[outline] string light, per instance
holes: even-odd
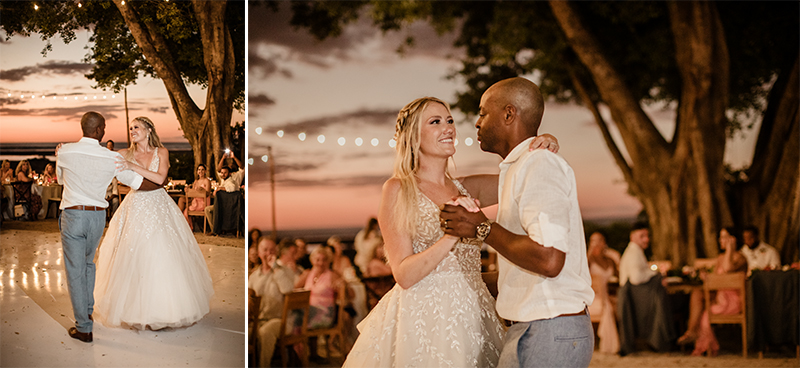
[[[39,9],[38,5],[36,4],[34,4],[34,9],[38,11]]]
[[[305,141],[306,138],[306,134],[304,133],[300,133],[298,136],[299,140],[301,141]]]
[[[249,158],[248,160],[248,164],[252,166],[254,164],[254,160],[253,158]]]
[[[261,127],[257,127],[256,129],[255,127],[255,131],[257,135],[261,135],[262,133],[262,129]]]
[[[279,138],[282,138],[284,135],[284,131],[282,130],[278,130],[276,133]]]
[[[355,142],[356,146],[361,147],[363,143],[363,139],[361,137],[357,137],[355,140]]]
[[[317,138],[318,142],[320,143],[324,143],[325,141],[325,136],[323,135],[319,135]]]
[[[465,139],[465,144],[468,146],[472,146],[473,142],[473,139],[470,137],[469,137]]]
[[[261,159],[263,162],[267,162],[269,158],[267,155],[263,155],[261,158]]]
[[[372,146],[377,147],[379,143],[379,140],[377,138],[373,138],[371,141]]]
[[[392,148],[395,148],[396,146],[396,141],[393,139],[392,138],[389,142],[389,146]]]
[[[346,139],[344,137],[340,137],[337,142],[340,146],[344,146],[346,142]]]

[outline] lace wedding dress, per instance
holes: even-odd
[[[155,330],[167,327],[179,327],[193,324],[209,312],[209,301],[214,292],[207,265],[194,236],[182,213],[166,191],[165,190],[143,191],[132,190],[124,199],[110,222],[108,229],[99,249],[96,293],[97,301],[94,316],[108,327],[124,326],[139,329],[149,328]],[[148,170],[155,171],[160,167],[157,148]]]
[[[499,322],[494,306],[495,302],[482,280],[480,268],[480,243],[475,239],[467,243],[459,241],[451,251],[430,274],[408,289],[395,285],[379,302],[366,318],[357,326],[360,334],[345,362],[344,367],[495,367],[498,361],[504,329]],[[439,226],[439,207],[420,192],[418,204],[419,214],[417,225],[417,234],[413,240],[413,251],[418,253],[428,248],[444,235]],[[454,180],[462,194],[466,195],[464,188]]]

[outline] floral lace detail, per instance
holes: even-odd
[[[495,367],[498,361],[504,329],[501,325],[494,309],[494,301],[482,280],[480,272],[480,242],[474,239],[457,242],[451,251],[430,274],[407,290],[397,285],[385,295],[365,320],[358,326],[361,335],[348,356],[345,366],[363,367],[367,366],[420,367]],[[419,212],[416,235],[412,243],[413,252],[419,253],[431,246],[444,235],[439,225],[439,207],[420,192],[418,204]],[[468,195],[459,182],[454,180],[462,195]]]

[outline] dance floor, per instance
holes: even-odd
[[[32,223],[19,226],[11,221],[5,221],[0,235],[0,366],[35,367],[97,366],[102,367],[119,366],[244,367],[246,354],[245,325],[245,299],[244,238],[240,247],[209,244],[216,238],[204,237],[200,248],[206,259],[213,282],[215,294],[212,300],[210,313],[197,323],[187,328],[143,331],[106,327],[99,323],[94,324],[94,342],[87,344],[69,337],[66,330],[74,325],[73,314],[67,289],[60,238],[54,218],[39,222],[38,231]]]

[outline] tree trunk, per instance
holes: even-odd
[[[172,59],[166,44],[157,26],[140,18],[131,2],[122,5],[122,0],[113,0],[126,23],[143,54],[165,86],[172,106],[186,138],[192,147],[195,165],[203,163],[211,170],[216,170],[215,166],[226,147],[230,147],[230,127],[232,114],[235,65],[233,43],[225,22],[225,11],[227,3],[223,1],[194,1],[193,8],[198,21],[203,48],[204,63],[208,72],[208,82],[205,109],[200,109],[190,96],[179,71]]]
[[[800,224],[800,117],[798,112],[800,103],[798,68],[798,58],[792,68],[778,78],[773,86],[768,102],[768,107],[762,122],[752,164],[748,172],[748,176],[743,184],[734,188],[733,193],[734,198],[741,198],[740,219],[741,225],[753,225],[759,227],[762,240],[776,247],[780,251],[783,264],[797,260]]]
[[[551,1],[550,5],[573,50],[590,73],[602,100],[608,107],[621,135],[630,157],[630,164],[621,154],[612,156],[623,172],[632,193],[640,199],[648,215],[652,232],[652,248],[656,259],[671,259],[677,266],[694,260],[699,240],[705,257],[717,256],[716,234],[722,224],[733,224],[724,191],[723,158],[725,143],[725,113],[728,85],[728,56],[720,20],[712,4],[699,2],[685,3],[669,3],[683,88],[673,140],[667,142],[644,111],[619,74],[605,57],[599,43],[584,26],[568,2]],[[610,134],[604,134],[604,138],[612,153],[620,151]],[[603,131],[608,130],[607,124],[596,113],[594,118]],[[588,106],[597,103],[584,96],[583,100]]]

